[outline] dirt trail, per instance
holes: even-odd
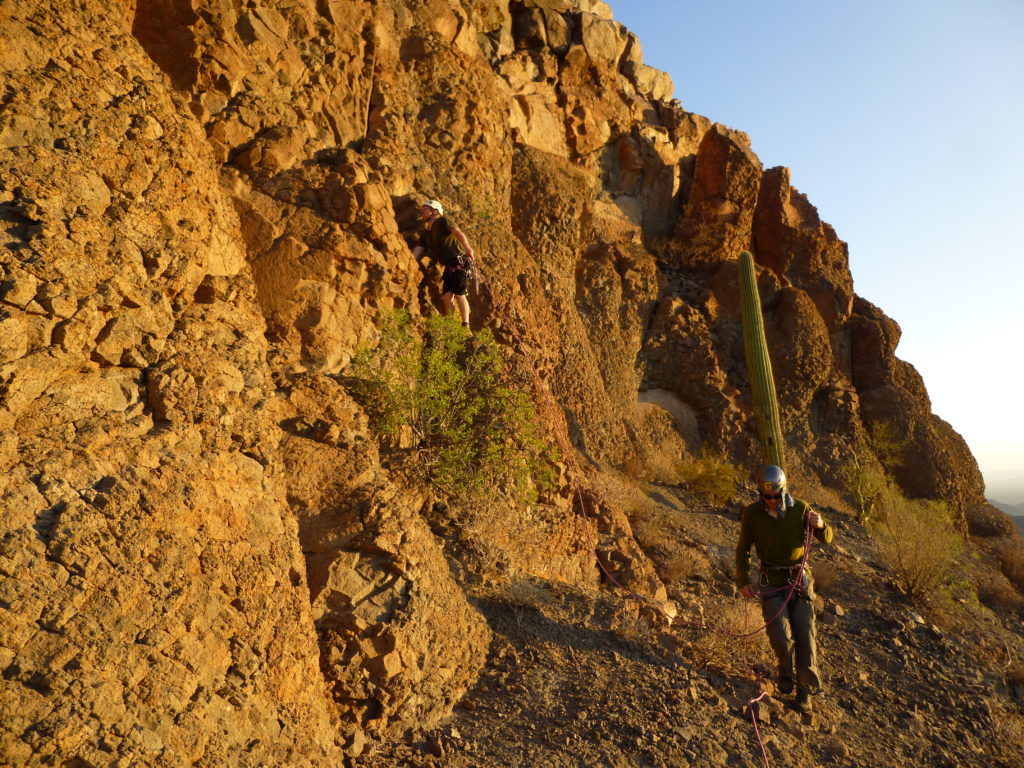
[[[811,559],[823,575],[819,613],[819,647],[826,688],[811,719],[792,710],[792,696],[775,695],[771,684],[756,677],[770,667],[763,633],[750,641],[704,632],[681,622],[702,615],[734,630],[759,626],[759,612],[736,599],[723,568],[715,565],[711,578],[692,579],[674,591],[684,610],[676,627],[659,629],[638,614],[637,604],[610,590],[592,594],[521,577],[502,587],[468,586],[474,604],[495,633],[484,672],[442,727],[378,749],[358,762],[366,768],[448,766],[452,768],[566,768],[576,766],[619,768],[694,766],[764,766],[746,703],[766,687],[770,694],[762,706],[760,732],[770,765],[798,768],[826,765],[872,768],[876,766],[1024,766],[1024,707],[1006,698],[1002,677],[1005,662],[992,638],[1002,636],[1005,648],[1021,641],[992,616],[987,625],[944,631],[924,620],[903,596],[890,589],[862,528],[840,512],[829,510],[840,546],[815,549]],[[649,495],[674,522],[681,540],[708,553],[712,563],[735,540],[735,516],[725,509],[691,511],[668,489],[654,489]]]

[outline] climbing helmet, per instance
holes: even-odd
[[[775,465],[764,465],[758,474],[757,483],[759,494],[772,496],[786,493],[786,477],[784,471],[779,467]]]

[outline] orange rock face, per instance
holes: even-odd
[[[844,245],[779,168],[764,171],[744,135],[687,112],[673,100],[669,77],[643,64],[638,41],[596,0],[263,1],[145,0],[129,3],[9,0],[0,12],[0,62],[6,91],[0,111],[0,500],[0,752],[10,764],[154,765],[336,765],[375,737],[396,736],[438,722],[474,680],[487,652],[489,630],[452,574],[444,531],[431,528],[432,491],[387,471],[363,412],[339,382],[358,347],[376,342],[379,311],[404,307],[417,317],[436,311],[436,275],[412,257],[400,231],[420,201],[440,198],[474,246],[494,299],[473,296],[475,324],[489,324],[536,378],[538,411],[552,434],[567,434],[580,467],[614,467],[661,461],[705,445],[752,464],[757,461],[739,324],[734,257],[745,247],[756,255],[784,422],[796,470],[828,486],[845,447],[870,424],[888,423],[909,437],[898,478],[910,494],[952,499],[964,508],[982,501],[981,475],[961,438],[931,412],[921,377],[893,354],[900,330],[881,311],[854,295]],[[660,600],[665,593],[614,501],[600,500],[586,526],[574,511],[565,464],[560,490],[530,509],[496,498],[487,535],[507,569],[589,587],[599,580],[594,548],[628,587]]]

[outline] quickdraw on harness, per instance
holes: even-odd
[[[458,259],[457,266],[453,267],[454,271],[466,272],[467,285],[467,289],[474,289],[479,292],[482,291],[485,285],[481,279],[477,268],[474,259],[470,256],[464,254]]]

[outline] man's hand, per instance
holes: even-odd
[[[812,508],[808,513],[808,521],[811,527],[817,529],[821,529],[825,527],[824,521],[821,515]]]
[[[744,598],[748,600],[752,600],[756,598],[756,593],[752,584],[746,584],[741,587],[741,594]]]

